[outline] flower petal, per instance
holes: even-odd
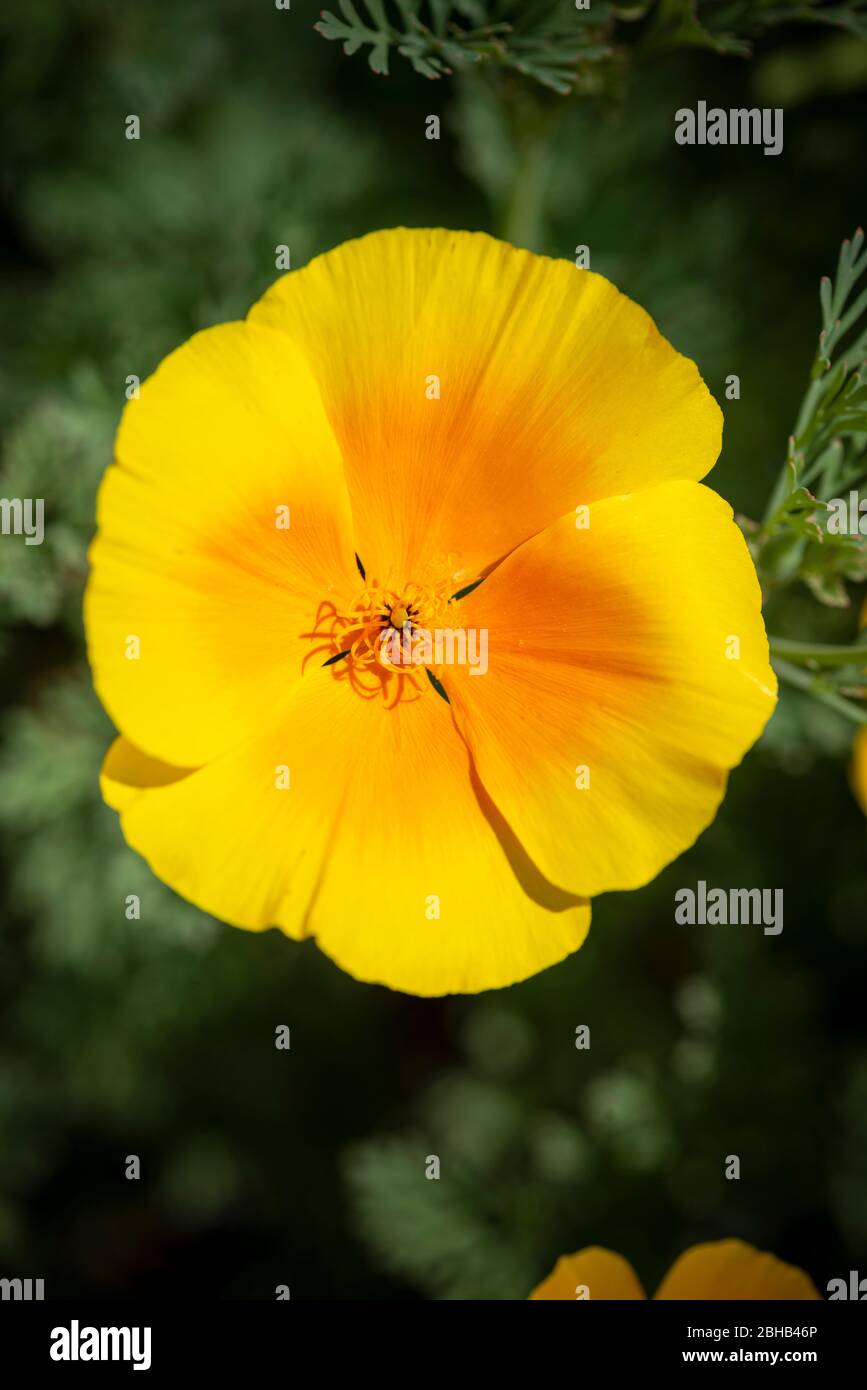
[[[532,1300],[576,1301],[579,1297],[594,1300],[644,1300],[646,1295],[631,1265],[622,1256],[601,1247],[589,1247],[570,1255],[561,1256],[551,1274],[528,1296]]]
[[[528,861],[480,788],[474,787],[465,745],[453,727],[449,708],[431,688],[413,703],[401,702],[390,710],[360,698],[329,669],[307,674],[288,696],[285,713],[269,733],[180,780],[126,798],[121,821],[128,842],[145,856],[158,876],[203,909],[238,926],[259,929],[276,924],[293,937],[316,935],[323,950],[357,978],[424,995],[479,991],[524,979],[580,947],[589,927],[590,906],[549,886]]]
[[[726,504],[710,490],[692,483],[673,483],[591,506],[589,529],[578,529],[568,516],[520,548],[457,606],[462,627],[488,630],[488,672],[475,678],[465,666],[444,669],[443,682],[483,784],[532,858],[549,880],[584,896],[640,886],[691,843],[712,819],[725,791],[726,775],[758,736],[773,709],[775,685],[761,616],[759,588],[746,546]]]
[[[286,336],[237,322],[201,332],[167,359],[125,409],[117,439],[116,462],[105,475],[99,498],[99,532],[91,550],[92,573],[84,605],[89,651],[97,691],[115,723],[132,742],[153,756],[186,767],[198,765],[235,744],[252,729],[267,727],[312,645],[299,635],[312,628],[318,604],[330,591],[350,597],[359,586],[349,509],[340,456],[308,367]],[[138,638],[138,656],[127,639]]]
[[[822,1298],[809,1276],[797,1267],[786,1263],[740,1240],[731,1239],[695,1246],[680,1256],[666,1275],[655,1296],[658,1300],[711,1300],[724,1301],[747,1300],[816,1300]]]
[[[422,579],[420,568],[455,552],[464,575],[471,577],[575,506],[676,478],[699,479],[712,467],[720,448],[721,415],[692,362],[676,353],[645,312],[599,275],[501,243],[483,234],[398,228],[348,243],[280,279],[251,311],[250,320],[282,330],[303,347],[320,386],[330,421],[344,453],[361,557],[382,583]]]
[[[856,733],[853,745],[850,775],[853,792],[863,812],[867,816],[867,728],[861,728]]]
[[[184,769],[175,767],[150,757],[120,736],[111,746],[103,764],[100,774],[100,788],[105,802],[115,810],[121,811],[145,791],[172,784],[190,775],[194,769]]]

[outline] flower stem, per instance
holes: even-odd
[[[867,666],[867,642],[849,645],[814,644],[770,636],[769,641],[771,655],[792,662],[801,662],[814,663],[820,666],[857,665],[862,662]]]
[[[519,139],[516,151],[515,175],[500,215],[500,233],[503,239],[513,244],[537,251],[544,245],[544,204],[548,173],[548,143],[545,133],[527,133]]]
[[[789,684],[809,694],[858,725],[867,725],[867,707],[860,706],[840,695],[828,686],[820,674],[810,673],[779,658],[775,658],[772,663],[775,670],[780,678]]]

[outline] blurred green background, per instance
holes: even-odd
[[[501,230],[514,157],[509,124],[528,100],[552,114],[546,208],[535,249],[566,257],[587,242],[592,264],[650,310],[669,339],[694,359],[727,413],[724,453],[711,481],[742,513],[757,514],[777,473],[814,352],[818,281],[864,214],[867,48],[841,31],[785,25],[759,37],[751,60],[686,46],[632,58],[629,35],[589,97],[547,95],[513,75],[493,83],[477,70],[430,83],[396,57],[386,78],[312,31],[319,6],[294,0],[288,13],[263,0],[29,2],[0,18],[2,106],[2,496],[45,498],[46,538],[41,548],[0,537],[0,915],[0,1274],[45,1277],[47,1295],[271,1298],[280,1283],[296,1298],[524,1297],[563,1252],[602,1243],[628,1256],[651,1289],[677,1253],[694,1241],[739,1235],[805,1267],[819,1285],[867,1263],[867,1074],[863,963],[867,949],[865,825],[846,784],[850,731],[835,714],[789,692],[700,843],[644,891],[599,899],[585,948],[524,985],[478,997],[423,1001],[353,982],[309,944],[222,927],[174,897],[125,846],[95,780],[112,732],[90,689],[79,617],[96,488],[110,455],[128,373],[143,377],[196,328],[242,315],[275,277],[275,246],[289,244],[294,267],[351,236],[398,223]],[[698,102],[786,106],[784,155],[769,159],[755,148],[682,149],[673,140],[675,109]],[[674,891],[702,879],[713,885],[783,887],[786,929],[675,927]],[[844,640],[854,629],[853,611],[820,616],[805,589],[795,589],[769,618],[781,630]],[[741,1181],[724,1180],[725,1155],[741,1155]],[[740,375],[741,400],[723,402],[725,376]],[[123,138],[127,113],[142,117],[141,141]],[[126,921],[124,898],[141,894],[142,920]],[[423,138],[428,114],[442,116],[442,140]],[[141,1181],[125,1180],[126,1155],[141,1156]],[[426,1155],[440,1155],[442,1180],[425,1180]],[[291,1027],[291,1051],[274,1049],[276,1025]],[[591,1050],[575,1050],[577,1025],[591,1026]]]

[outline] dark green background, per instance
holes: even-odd
[[[317,6],[296,0],[287,15],[263,0],[186,0],[178,4],[32,0],[0,18],[2,56],[2,495],[46,498],[46,543],[0,538],[0,822],[3,830],[0,971],[0,1274],[45,1277],[50,1295],[271,1298],[281,1282],[298,1298],[523,1297],[562,1252],[601,1243],[628,1255],[649,1287],[690,1242],[738,1234],[805,1267],[820,1286],[867,1262],[867,1081],[863,962],[867,945],[865,826],[847,786],[848,731],[834,715],[788,695],[700,843],[644,891],[598,900],[589,941],[575,957],[520,986],[475,998],[421,1001],[351,981],[309,944],[241,933],[207,920],[150,877],[99,800],[95,776],[112,733],[90,690],[79,615],[96,486],[109,459],[127,374],[145,375],[196,328],[241,315],[275,277],[274,246],[289,243],[294,266],[351,236],[398,223],[493,229],[507,168],[496,103],[482,81],[428,83],[398,60],[386,79],[312,32]],[[648,308],[677,347],[694,357],[719,400],[727,373],[741,376],[742,400],[727,403],[724,454],[711,482],[742,512],[757,513],[777,473],[812,358],[818,322],[817,282],[864,214],[865,49],[827,31],[781,29],[748,61],[687,50],[637,65],[619,100],[569,102],[554,133],[547,223],[538,249],[566,257],[588,242],[593,266]],[[702,100],[721,105],[786,105],[784,155],[768,159],[756,148],[683,149],[673,142],[675,108]],[[720,886],[783,887],[786,929],[675,927],[673,893],[701,878]],[[779,631],[845,638],[855,629],[853,612],[824,616],[803,589],[783,598],[768,619]],[[741,1155],[741,1182],[723,1180],[725,1155]],[[440,143],[423,138],[428,113],[444,118]],[[142,921],[125,920],[126,894],[141,894]],[[141,1156],[142,1181],[124,1180],[126,1154]],[[274,1027],[291,1026],[291,1052],[274,1050]],[[142,140],[124,139],[124,117],[141,115]],[[425,1181],[424,1159],[439,1154],[443,1180]],[[573,1047],[578,1024],[591,1026],[590,1052]]]

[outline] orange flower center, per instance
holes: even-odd
[[[324,664],[332,666],[334,679],[347,680],[353,690],[364,698],[382,697],[390,707],[400,700],[417,700],[429,684],[426,672],[431,668],[429,635],[448,624],[454,601],[450,596],[454,582],[453,578],[430,586],[409,582],[400,590],[383,587],[375,582],[367,585],[348,609],[339,609],[330,599],[320,602],[313,631],[303,634],[317,644],[304,661],[316,655],[325,656]]]

